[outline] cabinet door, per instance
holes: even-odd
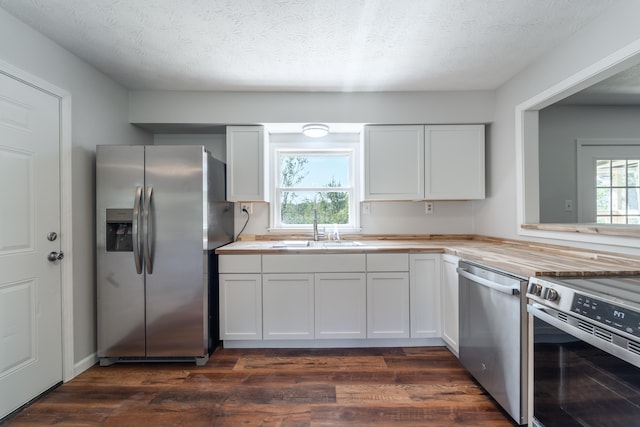
[[[227,181],[227,201],[267,201],[265,182],[265,149],[266,151],[263,126],[227,126],[226,131]]]
[[[409,300],[409,274],[405,272],[379,272],[367,274],[367,338],[406,338],[410,337]]]
[[[458,276],[457,269],[459,258],[451,255],[443,255],[441,264],[442,282],[441,294],[442,300],[442,338],[456,355],[458,354],[459,320],[458,285]]]
[[[410,289],[411,337],[415,338],[436,337],[441,337],[440,300],[440,254],[410,254]]]
[[[260,274],[219,274],[220,294],[220,335],[222,340],[257,340],[262,339],[262,286]]]
[[[364,138],[365,174],[364,178],[365,200],[420,200],[424,198],[424,126],[366,126]]]
[[[485,142],[483,125],[462,125],[442,126],[425,126],[425,200],[460,200],[481,199],[485,198]]]
[[[263,279],[263,336],[265,340],[276,339],[312,339],[314,335],[314,281],[313,274],[264,274]]]
[[[366,338],[366,282],[364,273],[317,273],[315,277],[315,339],[343,339]]]

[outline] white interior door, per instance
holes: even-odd
[[[50,261],[47,255],[60,252],[60,99],[0,73],[0,397],[0,419],[62,380],[61,289],[60,260]],[[48,233],[57,233],[55,239]]]

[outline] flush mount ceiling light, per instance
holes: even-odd
[[[307,124],[302,127],[302,131],[305,136],[312,137],[321,137],[326,136],[329,132],[329,126],[324,124]]]

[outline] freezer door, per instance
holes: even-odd
[[[98,146],[96,151],[96,207],[97,317],[98,357],[145,357],[145,282],[143,274],[136,271],[136,252],[134,246],[137,242],[135,230],[139,224],[134,214],[135,206],[144,184],[144,146]]]
[[[147,357],[201,357],[208,354],[208,325],[207,302],[208,294],[206,225],[207,211],[206,195],[207,185],[206,166],[207,154],[202,146],[146,146],[145,204],[145,238],[147,254],[146,269]]]

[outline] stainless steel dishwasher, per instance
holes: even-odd
[[[528,423],[527,410],[527,336],[526,293],[527,279],[471,262],[462,259],[457,270],[459,275],[459,302],[460,322],[459,355],[460,362],[517,423],[524,424]]]

